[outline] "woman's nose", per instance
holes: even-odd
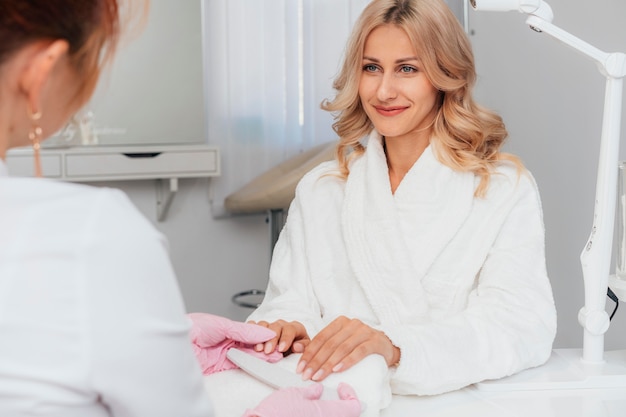
[[[394,74],[386,73],[381,77],[377,92],[378,99],[381,101],[388,101],[393,99],[397,97],[397,91],[395,81],[393,75]]]

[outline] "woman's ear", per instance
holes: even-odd
[[[21,75],[19,82],[21,91],[26,94],[30,111],[34,114],[41,111],[42,93],[48,81],[53,74],[55,69],[67,54],[69,47],[68,41],[62,40],[56,40],[50,43],[42,41],[31,45],[33,49],[29,55],[27,63]]]

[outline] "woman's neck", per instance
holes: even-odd
[[[410,140],[399,138],[388,139],[383,137],[383,144],[386,156],[390,181],[392,193],[394,193],[406,174],[420,157],[429,144],[429,140]]]
[[[6,160],[6,154],[9,147],[9,134],[7,126],[9,126],[5,123],[5,119],[0,115],[0,159]]]
[[[8,147],[8,135],[6,134],[4,125],[0,124],[0,159],[5,160],[6,160],[6,154]]]
[[[15,128],[15,124],[12,119],[16,112],[15,101],[12,100],[13,96],[8,88],[6,88],[6,83],[2,83],[3,79],[0,79],[0,157],[2,160],[6,160],[6,153],[10,146],[11,135]]]

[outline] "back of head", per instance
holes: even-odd
[[[26,0],[8,1],[0,1],[0,67],[16,52],[30,43],[45,40],[53,41],[60,39],[66,40],[70,46],[68,54],[71,64],[79,75],[79,86],[76,100],[82,103],[92,94],[102,68],[112,57],[119,38],[120,28],[120,0]]]

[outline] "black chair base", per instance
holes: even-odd
[[[265,291],[253,289],[251,290],[244,291],[234,294],[231,298],[232,302],[237,305],[241,307],[250,308],[256,309],[261,303],[265,294]]]

